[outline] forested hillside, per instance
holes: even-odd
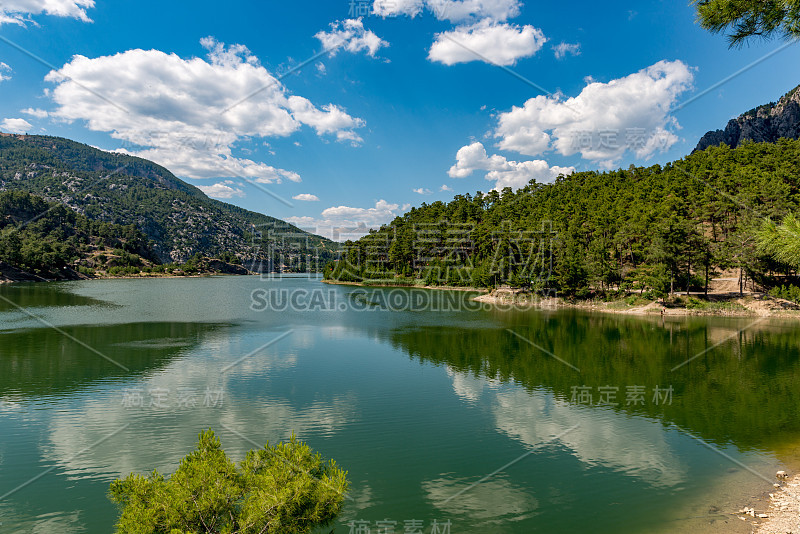
[[[198,189],[178,179],[165,168],[144,159],[102,151],[73,141],[55,137],[11,135],[0,136],[0,191],[25,191],[69,207],[91,220],[122,225],[133,225],[145,235],[159,261],[182,263],[199,254],[214,257],[233,255],[253,270],[304,270],[317,255],[323,260],[330,258],[337,245],[329,240],[305,232],[280,220],[211,199]]]
[[[702,291],[713,272],[730,268],[742,273],[742,281],[768,282],[771,275],[791,272],[795,267],[778,263],[758,251],[756,235],[766,218],[777,219],[798,208],[800,179],[800,141],[783,139],[776,143],[745,143],[734,149],[724,146],[712,147],[664,166],[639,167],[607,172],[582,172],[560,177],[552,184],[531,183],[521,190],[458,195],[450,203],[434,202],[414,209],[361,240],[347,243],[341,261],[326,267],[326,277],[345,281],[390,280],[399,283],[422,278],[429,284],[488,287],[504,284],[554,290],[561,294],[583,296],[610,290],[637,290],[659,295],[689,288]]]
[[[62,205],[46,202],[41,198],[22,192],[0,193],[0,264],[2,272],[0,278],[7,277],[6,270],[13,270],[19,280],[56,279],[74,279],[93,274],[95,267],[109,268],[113,272],[127,268],[135,268],[137,273],[146,264],[158,261],[145,236],[132,225],[123,226],[91,220]]]

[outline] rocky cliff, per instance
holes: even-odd
[[[730,120],[724,130],[709,131],[700,140],[694,152],[704,150],[710,146],[716,146],[720,144],[726,144],[733,148],[746,141],[775,143],[779,138],[800,139],[800,85],[775,102],[758,107]]]

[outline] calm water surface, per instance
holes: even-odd
[[[800,431],[800,328],[790,321],[712,318],[640,318],[583,313],[495,310],[471,304],[470,294],[329,286],[303,278],[224,277],[200,279],[122,280],[0,286],[0,532],[112,532],[117,511],[106,497],[109,482],[130,472],[173,471],[204,428],[214,428],[228,452],[237,459],[254,446],[286,439],[292,432],[348,470],[352,488],[336,532],[351,532],[350,523],[378,532],[379,521],[395,521],[397,533],[416,522],[426,534],[449,521],[451,532],[731,532],[748,527],[728,513],[743,505],[741,498],[770,490],[774,469],[796,462]]]

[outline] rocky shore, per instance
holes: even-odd
[[[757,507],[747,506],[739,510],[738,515],[739,519],[752,525],[754,534],[800,534],[800,474],[790,477],[783,471],[779,471],[776,476],[775,490],[768,495],[769,499],[761,503],[761,510]]]

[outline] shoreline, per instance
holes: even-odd
[[[800,473],[790,477],[783,471],[778,471],[775,482],[770,490],[764,490],[758,495],[752,496],[747,505],[740,508],[733,514],[751,529],[752,534],[785,534],[800,533]]]
[[[473,300],[497,306],[513,306],[519,309],[535,309],[539,310],[572,309],[620,315],[686,317],[691,316],[800,318],[800,307],[793,303],[761,294],[747,294],[740,296],[709,295],[714,296],[719,300],[702,302],[719,304],[715,307],[699,308],[695,309],[652,301],[641,305],[626,305],[623,300],[605,302],[597,301],[570,302],[558,297],[552,297],[543,299],[501,295],[492,292],[475,298]]]
[[[800,532],[800,500],[798,500],[798,492],[800,492],[800,474],[797,474],[782,484],[776,484],[775,491],[768,494],[768,500],[769,506],[765,513],[761,514],[755,513],[752,509],[739,511],[750,516],[754,515],[764,520],[754,531],[755,534],[780,534]]]
[[[246,273],[235,273],[216,271],[189,275],[185,274],[143,273],[136,275],[121,275],[117,276],[109,275],[102,275],[89,277],[62,279],[17,280],[6,278],[0,278],[0,284],[43,283],[68,282],[102,280],[129,280],[152,279],[175,279],[198,278],[205,278],[229,276],[241,276],[284,275],[289,275],[296,274],[305,275],[308,273],[260,273],[251,271]]]
[[[686,317],[691,316],[735,317],[771,317],[793,319],[800,318],[800,306],[787,300],[775,298],[763,293],[748,292],[742,295],[727,293],[709,293],[709,299],[700,301],[707,307],[701,308],[689,308],[668,303],[665,305],[656,301],[648,301],[639,305],[628,305],[624,299],[613,301],[568,301],[559,297],[542,298],[524,291],[508,288],[490,290],[485,288],[441,286],[399,285],[387,283],[377,283],[349,282],[330,280],[321,280],[325,284],[375,288],[421,289],[482,293],[471,300],[500,308],[523,310],[540,310],[551,311],[559,309],[573,309],[618,315]],[[683,294],[677,294],[674,296],[683,300],[687,297]],[[632,292],[627,298],[638,296]],[[689,296],[697,298],[698,294]]]
[[[439,286],[417,285],[408,285],[384,284],[377,283],[375,284],[367,284],[360,282],[348,282],[322,279],[321,282],[332,285],[341,285],[362,287],[369,288],[386,288],[409,289],[424,289],[431,290],[454,291],[470,292],[486,294],[490,293],[490,290],[483,288],[452,286]]]
[[[80,278],[64,279],[20,280],[15,280],[4,278],[0,279],[0,284],[13,284],[32,283],[39,284],[44,283],[67,282],[102,280],[144,279],[169,278],[205,278],[219,276],[251,276],[260,274],[254,273],[241,274],[216,272],[214,273],[207,273],[188,275],[160,274],[131,275],[115,276],[97,276]]]

